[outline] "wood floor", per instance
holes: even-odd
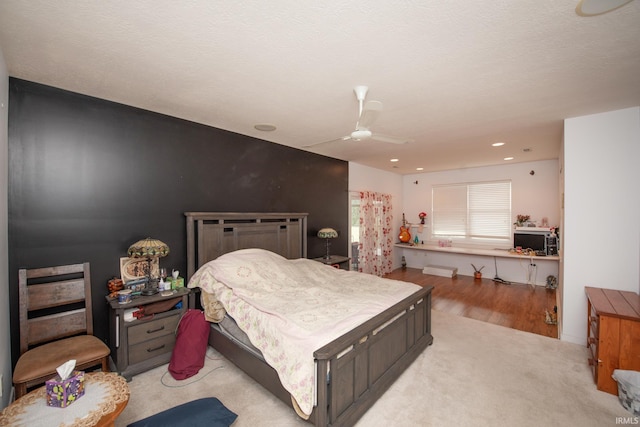
[[[476,280],[472,277],[458,275],[455,279],[423,274],[421,269],[408,268],[396,270],[384,277],[392,279],[407,281],[423,286],[433,286],[432,297],[432,308],[436,310],[533,333],[550,337],[558,338],[557,326],[545,323],[545,309],[552,313],[556,302],[556,291],[542,287],[523,284],[498,284],[487,278]]]

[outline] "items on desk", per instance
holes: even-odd
[[[411,242],[411,235],[409,230],[410,224],[408,226],[405,219],[405,215],[403,212],[402,226],[400,227],[400,231],[398,237],[399,241],[403,243],[407,243]]]
[[[420,212],[418,215],[418,216],[420,220],[420,224],[423,225],[425,224],[425,220],[427,216],[427,213],[425,212]]]
[[[452,240],[450,239],[439,239],[438,242],[438,246],[441,247],[451,247],[452,245]]]

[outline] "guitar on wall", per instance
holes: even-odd
[[[411,241],[411,235],[405,219],[405,214],[403,213],[402,225],[400,228],[400,232],[398,237],[401,243],[407,243]]]

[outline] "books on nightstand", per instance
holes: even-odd
[[[130,322],[137,319],[136,315],[135,314],[141,311],[139,307],[135,307],[135,308],[126,309],[124,312],[124,321],[126,322]]]

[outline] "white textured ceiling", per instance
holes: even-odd
[[[0,5],[0,44],[11,76],[17,77],[194,121],[295,148],[348,135],[357,123],[357,102],[352,90],[355,85],[369,85],[368,99],[383,101],[384,107],[372,131],[414,139],[413,144],[395,145],[373,141],[334,142],[307,149],[313,152],[403,174],[415,172],[418,166],[430,171],[500,164],[506,156],[514,156],[514,162],[559,158],[563,119],[640,105],[640,0],[603,15],[582,18],[574,12],[578,0],[410,1],[213,0],[209,1],[138,0],[83,1],[55,0],[1,0]],[[257,122],[277,125],[275,132],[255,131]],[[499,149],[490,146],[495,140],[507,143]],[[401,159],[392,165],[392,156]]]

